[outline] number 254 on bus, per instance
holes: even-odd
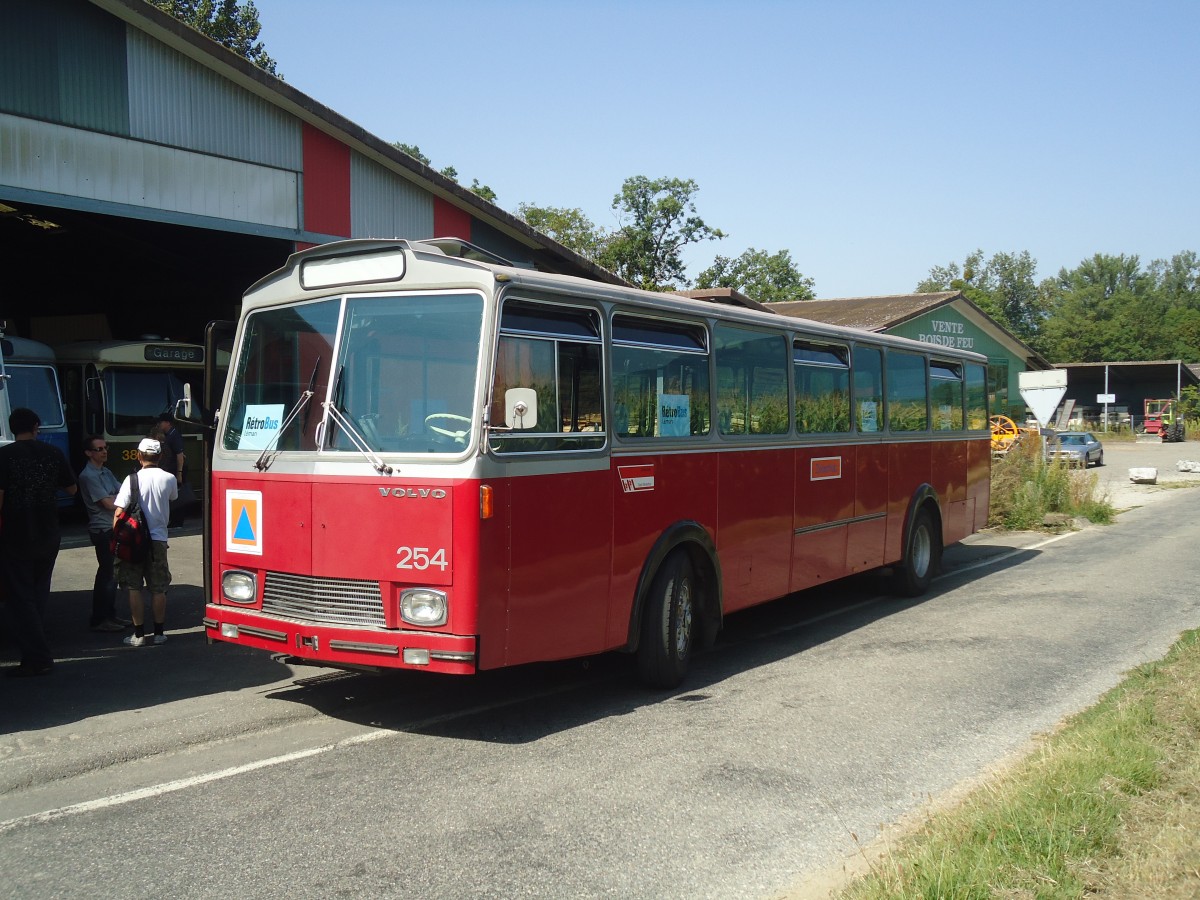
[[[901,593],[925,591],[946,546],[981,528],[987,517],[990,461],[985,358],[973,353],[666,294],[650,293],[447,255],[434,241],[343,241],[299,252],[246,293],[212,459],[211,585],[204,620],[209,637],[343,668],[400,668],[459,673],[622,650],[633,656],[642,682],[663,688],[680,684],[696,649],[714,640],[726,614],[859,572],[887,568]]]

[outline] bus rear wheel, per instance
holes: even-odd
[[[638,679],[646,686],[660,688],[678,687],[686,675],[694,640],[698,610],[695,578],[691,562],[684,552],[676,552],[669,557],[654,577],[643,613],[641,633],[637,653]]]
[[[927,509],[922,508],[916,512],[902,564],[893,573],[891,582],[894,592],[902,596],[914,597],[925,593],[939,568],[942,552],[940,532],[933,517]]]

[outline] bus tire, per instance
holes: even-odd
[[[686,674],[696,634],[699,613],[697,589],[693,568],[688,555],[677,550],[667,558],[654,577],[644,609],[640,638],[636,655],[639,681],[646,686],[657,688],[674,688],[682,682]]]
[[[915,597],[926,593],[939,567],[942,553],[940,530],[934,517],[926,507],[921,507],[915,513],[906,545],[902,564],[894,570],[891,581],[892,590],[900,596]]]

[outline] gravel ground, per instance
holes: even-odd
[[[1200,441],[1187,441],[1179,443],[1121,442],[1105,442],[1105,465],[1091,469],[1098,476],[1100,485],[1108,491],[1114,506],[1120,510],[1152,502],[1169,493],[1181,484],[1192,484],[1200,486],[1200,473],[1180,472],[1177,465],[1181,461],[1200,461]],[[1130,468],[1157,468],[1157,485],[1132,484],[1129,477]]]

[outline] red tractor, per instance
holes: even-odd
[[[1176,442],[1184,440],[1184,424],[1182,416],[1176,413],[1176,401],[1172,399],[1146,399],[1144,403],[1144,419],[1143,432],[1148,435],[1158,435],[1163,442]]]

